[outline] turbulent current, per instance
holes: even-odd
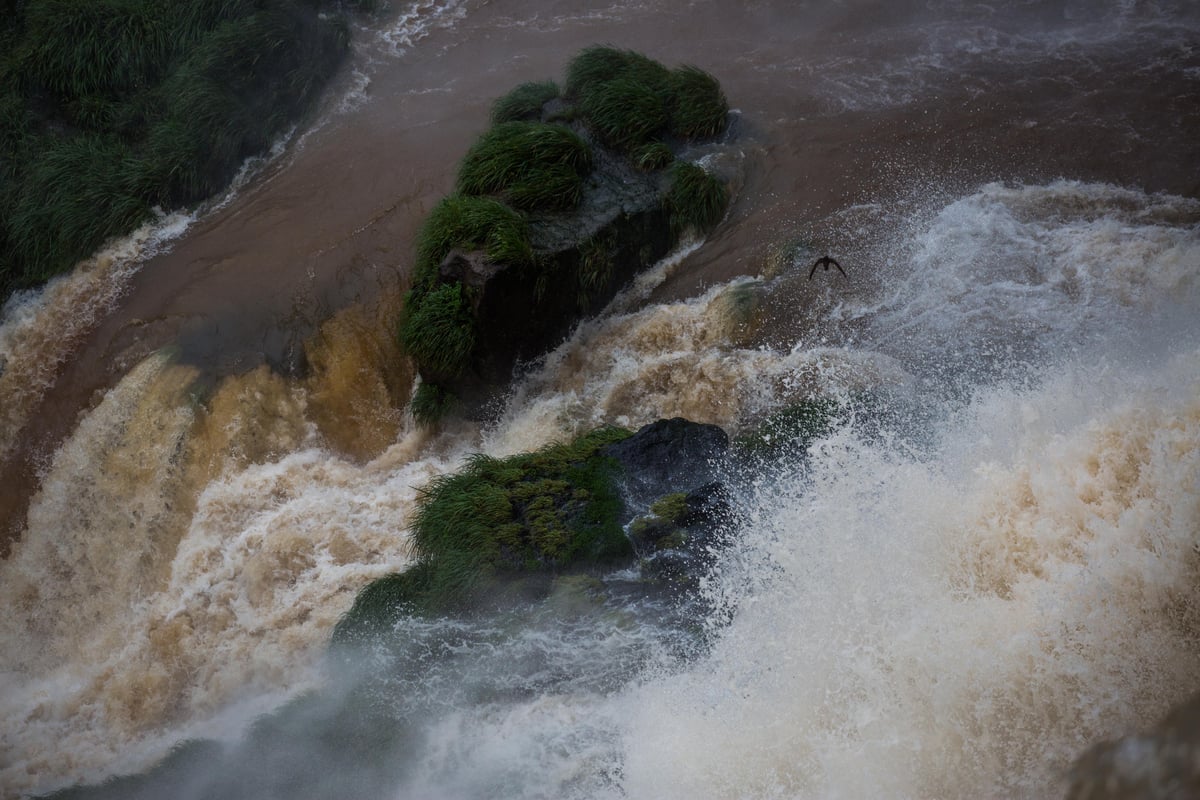
[[[1066,769],[1091,744],[1148,726],[1200,687],[1200,14],[1189,2],[674,3],[664,0],[598,5],[563,3],[399,2],[355,31],[355,53],[314,128],[294,136],[220,204],[117,241],[71,276],[9,303],[0,322],[0,467],[8,546],[0,571],[0,798],[17,798],[127,776],[78,796],[146,798],[947,798],[1063,796]],[[414,231],[487,116],[487,102],[519,81],[559,76],[573,52],[597,41],[641,50],[667,63],[694,62],[718,76],[739,116],[734,206],[712,236],[673,253],[516,381],[495,423],[420,430],[402,410],[414,380],[391,336]],[[331,654],[331,630],[365,584],[410,563],[407,528],[422,487],[477,452],[512,455],[610,423],[631,427],[677,415],[745,434],[770,414],[814,395],[856,397],[869,392],[882,402],[812,443],[783,442],[776,460],[734,476],[736,521],[694,608],[632,600],[600,610],[553,605],[485,622],[407,620],[390,647]],[[849,275],[808,271],[828,251]]]

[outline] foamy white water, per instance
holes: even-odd
[[[383,707],[409,708],[416,741],[397,763],[396,797],[948,797],[1052,795],[1064,766],[1090,742],[1152,721],[1196,684],[1196,532],[1200,527],[1200,338],[1194,315],[1200,236],[1197,203],[1096,185],[1062,183],[1018,188],[990,185],[892,233],[878,290],[835,307],[832,317],[859,330],[852,346],[765,347],[757,308],[805,272],[803,264],[773,280],[741,278],[688,301],[626,309],[586,324],[518,387],[500,423],[482,434],[466,426],[438,436],[408,432],[379,458],[358,466],[325,453],[307,416],[305,392],[263,369],[225,385],[203,406],[191,399],[196,372],[157,354],[135,370],[92,411],[56,456],[31,510],[29,531],[3,567],[4,640],[40,643],[4,655],[2,783],[14,793],[145,768],[181,738],[201,735],[236,741],[245,721],[285,695],[342,681],[320,669],[329,631],[362,584],[408,563],[404,532],[419,487],[477,447],[502,456],[603,423],[632,425],[677,413],[738,431],[774,410],[809,396],[881,389],[927,406],[920,429],[868,436],[854,423],[816,445],[808,457],[748,486],[738,502],[748,516],[706,590],[721,611],[710,624],[711,652],[690,658],[669,643],[675,633],[636,612],[637,624],[531,622],[527,631],[463,629],[456,662],[428,661]],[[413,642],[449,634],[414,623]],[[970,353],[997,353],[959,375]],[[314,745],[283,741],[295,759]]]
[[[818,445],[809,472],[784,479],[756,499],[757,514],[718,578],[719,591],[737,610],[710,658],[632,691],[622,707],[627,797],[1043,797],[1061,795],[1060,774],[1087,744],[1148,723],[1191,692],[1200,676],[1195,642],[1200,476],[1200,353],[1192,351],[1143,370],[1131,365],[1077,366],[1031,390],[998,389],[984,392],[945,426],[931,459],[864,443],[850,429]]]

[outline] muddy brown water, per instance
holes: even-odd
[[[694,63],[718,76],[739,117],[739,145],[745,153],[733,208],[723,224],[651,298],[682,298],[738,274],[755,274],[772,248],[797,237],[840,257],[850,270],[871,270],[870,263],[855,263],[856,232],[845,227],[838,214],[859,203],[880,203],[927,184],[933,192],[991,181],[1097,180],[1190,196],[1200,195],[1200,103],[1196,103],[1200,55],[1187,49],[1185,32],[1143,23],[1132,38],[1116,30],[1132,23],[1105,4],[1049,3],[995,10],[958,3],[635,2],[598,5],[574,2],[467,3],[444,13],[436,4],[401,4],[356,32],[357,47],[316,116],[319,122],[223,208],[200,219],[172,248],[145,263],[116,307],[76,342],[17,436],[17,445],[0,467],[0,509],[5,547],[19,535],[42,468],[81,415],[145,355],[167,345],[213,378],[268,364],[285,374],[296,370],[304,342],[331,313],[354,304],[394,303],[411,262],[413,236],[432,205],[452,188],[456,162],[486,125],[490,102],[520,81],[562,77],[569,58],[584,46],[606,42],[644,52],[668,64]],[[398,15],[445,17],[408,47],[396,48],[380,39]],[[369,77],[365,99],[348,111],[335,110],[361,76]]]

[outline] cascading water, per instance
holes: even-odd
[[[753,42],[729,91],[747,117],[746,176],[734,213],[712,241],[679,252],[522,377],[494,425],[452,424],[435,435],[383,407],[412,376],[396,366],[384,322],[353,310],[323,327],[307,379],[283,377],[265,366],[219,375],[183,345],[133,360],[45,456],[18,541],[0,567],[0,797],[17,797],[134,774],[79,796],[138,798],[330,797],[469,798],[1061,797],[1066,766],[1091,743],[1148,725],[1200,686],[1200,378],[1200,201],[1106,182],[1053,179],[1040,164],[1024,182],[983,182],[943,164],[913,171],[922,154],[889,139],[892,120],[921,129],[938,93],[965,86],[945,107],[1004,92],[1006,62],[1053,98],[1062,79],[1083,87],[1070,113],[1005,117],[1006,157],[1020,161],[1038,129],[1052,143],[1102,90],[1096,68],[1154,43],[1152,64],[1194,96],[1199,67],[1185,41],[1198,22],[1185,7],[1065,3],[1042,9],[1015,3],[1012,22],[955,1],[856,29],[835,3],[746,9],[727,24]],[[479,450],[498,456],[527,451],[603,424],[638,425],[675,414],[744,434],[772,413],[815,394],[844,398],[853,410],[837,429],[806,447],[777,443],[778,459],[729,476],[736,510],[699,597],[682,606],[630,592],[623,573],[568,587],[538,606],[481,620],[407,619],[386,640],[331,653],[329,634],[362,585],[410,563],[406,531],[421,487]],[[690,10],[652,1],[597,10],[563,2],[547,13],[464,3],[411,4],[386,31],[421,31],[412,41],[372,40],[344,115],[378,113],[394,62],[441,77],[439,59],[508,35],[528,50],[548,32],[565,37],[564,53],[649,19],[641,34],[688,24]],[[0,328],[0,397],[53,392],[52,363],[22,387],[15,372],[66,310],[50,290],[37,314],[10,314]],[[876,188],[858,158],[834,150],[802,157],[803,125],[875,129],[889,183]],[[825,206],[806,204],[813,174],[864,179]],[[1163,125],[1164,149],[1186,159],[1195,111]],[[849,279],[807,271],[827,248],[849,269]],[[1129,115],[1095,134],[1128,144],[1141,138]],[[796,105],[769,98],[800,75],[814,86]],[[303,143],[312,152],[339,133],[336,119]],[[31,415],[37,398],[3,407],[4,420]],[[826,39],[791,29],[803,15]],[[815,48],[812,56],[791,53],[793,38]],[[457,79],[435,85],[453,98]],[[735,64],[724,37],[714,48]]]

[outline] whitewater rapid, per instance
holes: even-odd
[[[505,456],[609,422],[633,427],[677,413],[742,433],[771,412],[814,394],[850,397],[877,390],[905,409],[905,422],[882,431],[861,418],[745,485],[737,502],[746,520],[708,582],[711,651],[687,656],[653,643],[668,635],[649,625],[609,644],[642,652],[624,676],[592,675],[607,653],[594,629],[515,639],[566,663],[579,679],[494,704],[434,702],[446,679],[434,675],[413,690],[430,692],[420,748],[407,756],[395,797],[863,797],[1047,796],[1071,759],[1092,742],[1148,723],[1195,688],[1200,506],[1200,333],[1195,322],[1200,261],[1200,202],[1066,180],[1041,186],[988,185],[895,224],[870,252],[876,271],[854,273],[853,291],[808,281],[804,256],[681,302],[649,303],[650,280],[580,329],[517,386],[499,422],[483,431],[464,423],[433,436],[400,419],[392,444],[364,463],[332,454],[310,408],[321,390],[259,369],[211,388],[167,351],[144,360],[88,414],[48,465],[22,541],[0,568],[1,639],[13,643],[0,660],[0,782],[7,796],[146,768],[179,740],[206,736],[235,745],[248,722],[288,697],[334,680],[323,659],[331,628],[364,583],[409,563],[405,531],[420,487],[476,450]],[[802,290],[824,320],[782,340],[771,319]],[[476,670],[520,685],[483,647]]]

